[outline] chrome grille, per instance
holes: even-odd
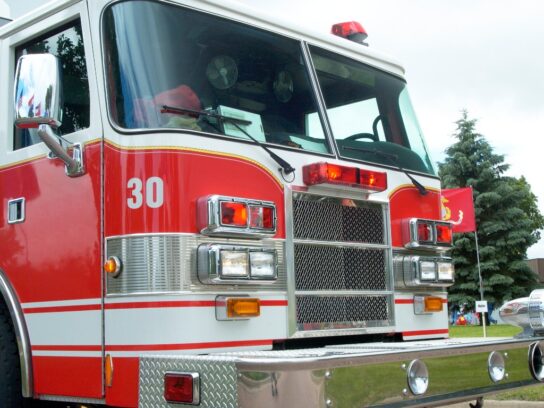
[[[295,244],[295,257],[296,273],[295,278],[296,290],[386,290],[386,252],[382,249],[368,249],[333,247],[302,244]]]
[[[375,244],[385,244],[385,236],[384,219],[382,206],[349,199],[343,199],[339,200],[335,198],[323,197],[317,200],[307,198],[316,196],[300,195],[293,201],[294,233],[294,238],[315,240],[353,242],[361,242]]]
[[[388,318],[387,296],[296,296],[297,308],[296,313],[298,322],[302,324],[329,323],[336,323],[362,321],[386,321]]]
[[[317,331],[321,330],[323,335],[328,335],[326,330],[345,329],[359,329],[360,333],[373,327],[373,332],[389,330],[393,324],[393,307],[392,282],[390,270],[391,252],[387,231],[387,209],[384,204],[347,198],[303,193],[292,193],[292,229],[287,231],[293,243],[294,286],[290,302],[296,325],[293,331],[293,336],[305,336],[304,332],[313,331],[307,335],[319,335]]]

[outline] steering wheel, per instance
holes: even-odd
[[[350,141],[366,138],[366,139],[370,139],[375,142],[376,142],[379,140],[377,135],[369,133],[357,133],[346,138],[343,140]]]

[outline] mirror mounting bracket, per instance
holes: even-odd
[[[63,161],[65,165],[65,172],[68,177],[77,177],[85,174],[84,159],[84,148],[82,144],[78,143],[73,144],[67,149],[64,148],[61,143],[61,138],[55,134],[50,125],[46,124],[40,124],[37,132],[39,137],[55,156]]]

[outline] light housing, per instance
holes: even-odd
[[[203,235],[233,237],[240,236],[250,238],[259,238],[273,236],[276,231],[276,207],[273,202],[225,196],[212,195],[203,197],[197,200],[197,228]]]
[[[311,186],[323,184],[341,186],[352,187],[363,190],[369,193],[381,192],[387,190],[387,173],[382,172],[335,164],[324,162],[317,162],[302,167],[303,175],[303,180],[306,185]]]
[[[444,299],[440,297],[436,296],[426,295],[415,295],[414,298],[414,315],[420,315],[433,313],[437,313],[443,311]]]
[[[355,21],[346,22],[334,24],[331,31],[334,35],[354,41],[362,44],[367,45],[364,41],[368,36],[367,32],[360,23]]]
[[[531,374],[535,380],[540,382],[544,382],[544,347],[543,342],[540,341],[533,343],[529,346],[529,366]]]
[[[194,372],[189,373],[187,372],[166,372],[164,376],[164,398],[167,402],[181,404],[200,405],[200,377],[198,373]]]
[[[397,277],[396,279],[399,284],[403,284],[407,287],[447,287],[453,285],[454,281],[454,266],[451,258],[443,257],[439,257],[404,255],[406,256],[396,256],[394,260]]]
[[[423,395],[427,391],[429,384],[429,373],[426,365],[423,361],[416,359],[411,362],[408,367],[407,372],[407,380],[410,391],[415,395]]]
[[[495,383],[502,381],[506,377],[505,360],[503,354],[496,351],[494,351],[489,354],[488,359],[488,372],[491,380]]]
[[[425,219],[411,218],[403,221],[403,239],[405,247],[411,249],[418,249],[438,251],[444,251],[450,249],[453,245],[453,225],[447,222]]]
[[[277,280],[277,253],[275,249],[259,247],[237,246],[217,244],[203,244],[198,247],[197,254],[197,267],[199,280],[203,283],[208,284],[247,284],[259,282],[263,284],[272,283]]]

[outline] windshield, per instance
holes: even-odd
[[[115,3],[105,14],[105,45],[110,116],[117,125],[127,129],[146,129],[169,128],[218,134],[248,140],[248,134],[261,143],[272,143],[322,153],[330,152],[319,117],[310,117],[317,109],[314,94],[302,54],[300,42],[207,14],[177,6],[149,1]]]
[[[332,152],[324,132],[323,119],[319,113],[316,95],[299,41],[185,7],[147,0],[118,2],[106,9],[104,20],[104,43],[110,117],[119,127],[140,131],[162,129],[182,129],[187,133],[220,135],[239,140],[251,140],[319,153],[328,154]],[[310,51],[333,134],[340,154],[343,158],[381,164],[429,174],[435,174],[403,81],[396,77],[339,55],[311,46]]]
[[[435,174],[420,128],[411,105],[405,84],[402,80],[356,61],[310,46],[313,61],[327,109],[328,118],[341,156],[349,158],[395,166],[430,174]],[[316,127],[320,125],[318,117],[316,113],[312,118]]]

